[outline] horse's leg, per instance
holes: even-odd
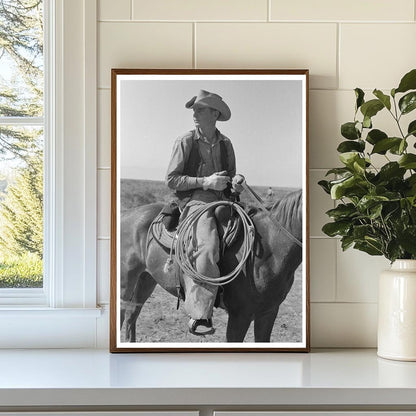
[[[120,316],[120,330],[122,330],[124,323],[126,319],[131,313],[131,303],[134,298],[134,293],[137,282],[138,277],[143,270],[142,266],[138,265],[129,269],[129,266],[123,265],[121,267],[121,281],[124,286],[121,291]]]
[[[228,321],[226,335],[227,342],[243,342],[251,322],[251,316],[240,311],[241,312],[229,312],[229,316]]]
[[[139,277],[135,288],[132,300],[126,302],[126,316],[127,314],[126,323],[126,342],[136,342],[136,325],[137,319],[145,302],[149,298],[157,284],[151,275],[145,270]]]
[[[254,322],[254,328],[255,342],[270,342],[271,334],[279,309],[279,304],[271,309],[264,311],[256,312]]]
[[[125,318],[126,311],[124,306],[122,305],[121,304],[120,311],[120,327],[119,329],[121,330],[123,326]]]

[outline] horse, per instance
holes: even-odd
[[[219,306],[225,308],[228,313],[226,336],[226,342],[243,342],[251,322],[254,320],[254,342],[270,342],[271,334],[280,306],[285,299],[293,284],[295,272],[302,261],[302,190],[290,194],[277,201],[269,210],[259,209],[251,216],[255,227],[255,239],[252,256],[238,276],[228,284],[222,287],[222,300]],[[184,281],[176,264],[176,279],[172,279],[172,275],[165,267],[170,252],[155,240],[147,241],[148,231],[153,221],[163,208],[163,204],[155,203],[138,207],[121,218],[121,258],[120,271],[121,293],[120,326],[126,321],[126,341],[136,342],[136,322],[143,306],[158,284],[174,296],[178,296],[179,283],[183,287]],[[235,243],[226,250],[219,263],[219,267],[222,275],[230,273],[240,261],[244,237],[240,235]],[[184,297],[184,292],[180,288],[180,295]]]

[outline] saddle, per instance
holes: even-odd
[[[149,230],[148,241],[151,236],[162,246],[170,250],[172,249],[173,242],[179,223],[181,213],[178,206],[174,201],[164,207],[152,223]],[[235,243],[241,230],[241,219],[232,208],[225,206],[220,206],[216,208],[214,213],[217,224],[217,228],[220,242],[220,253],[222,254]]]

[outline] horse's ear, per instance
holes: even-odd
[[[257,214],[259,210],[257,209],[259,208],[253,207],[248,207],[247,212],[248,216],[252,218],[253,217]]]

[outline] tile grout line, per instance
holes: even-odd
[[[339,90],[340,84],[340,73],[341,61],[340,63],[341,57],[341,43],[340,45],[341,39],[341,24],[337,22],[337,28],[336,39],[337,45],[336,64],[337,84],[336,83],[337,89],[338,90]]]
[[[271,0],[268,0],[267,3],[267,21],[268,23],[271,22]]]
[[[335,268],[335,274],[334,279],[335,277],[334,288],[334,302],[337,303],[338,303],[338,244],[340,244],[340,240],[336,240],[336,244],[334,244],[334,250]]]
[[[196,40],[197,33],[196,35],[197,29],[197,23],[193,21],[192,30],[192,68],[196,69],[197,61],[196,52],[197,38]]]
[[[268,21],[268,18],[265,19],[254,19],[250,20],[238,19],[228,19],[222,20],[218,19],[214,20],[198,20],[186,19],[182,20],[178,19],[133,19],[98,19],[96,23],[164,23],[168,24],[189,23],[209,23],[213,24],[218,23],[230,24],[235,23],[244,23],[251,24],[266,23],[289,24],[305,24],[309,25],[322,24],[343,24],[366,25],[380,25],[391,24],[404,25],[402,24],[414,25],[414,20],[381,20],[377,21],[371,20],[327,20],[272,20]],[[133,7],[131,12],[133,14]]]
[[[133,0],[130,0],[130,20],[133,21]]]
[[[379,303],[376,301],[342,301],[338,302],[324,301],[311,301],[311,304],[320,305],[332,305],[336,306],[345,305],[376,305]]]

